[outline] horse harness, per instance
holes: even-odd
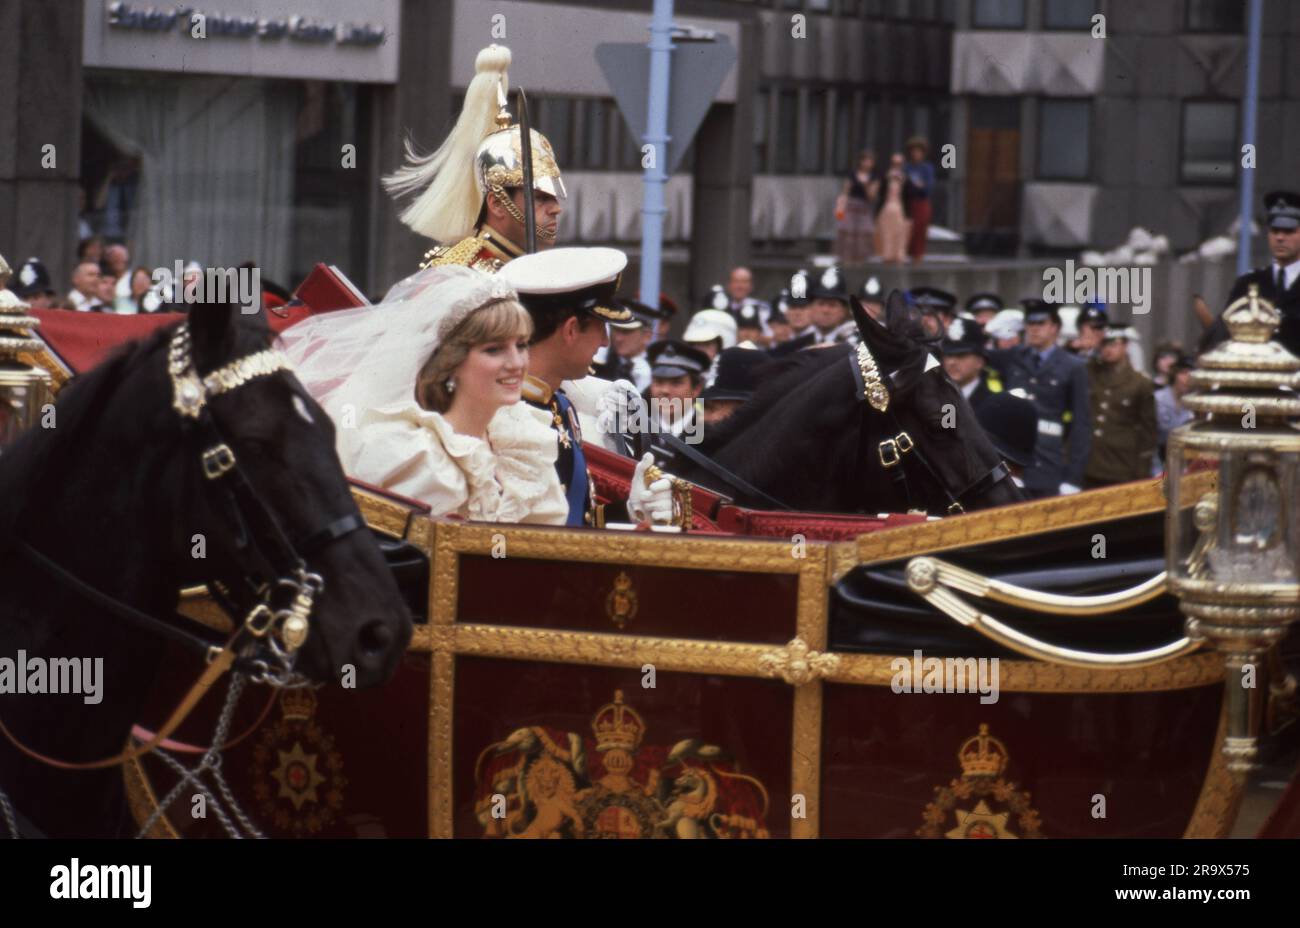
[[[122,619],[198,651],[206,658],[206,668],[166,721],[148,741],[108,758],[82,763],[61,762],[25,747],[0,723],[0,730],[22,753],[60,769],[99,769],[114,766],[150,752],[173,734],[219,677],[230,670],[279,689],[310,685],[294,668],[298,651],[308,638],[312,609],[324,586],[322,578],[309,570],[304,557],[366,525],[356,511],[333,520],[295,545],[244,473],[209,409],[208,401],[257,379],[293,369],[286,356],[270,348],[238,359],[200,378],[194,366],[188,322],[181,322],[169,345],[168,370],[173,389],[173,407],[181,418],[183,440],[196,446],[204,486],[216,492],[215,503],[230,525],[242,589],[236,593],[217,580],[207,584],[216,602],[236,621],[235,631],[220,645],[134,607],[95,588],[25,542],[16,543],[17,552],[81,596]]]
[[[947,498],[946,515],[965,513],[963,501],[987,492],[998,482],[1010,476],[1010,471],[1005,462],[1001,461],[958,493],[953,494],[946,482],[898,422],[895,413],[889,409],[890,397],[875,360],[864,343],[860,343],[847,359],[854,379],[856,399],[867,402],[869,408],[888,415],[896,430],[895,435],[878,443],[876,451],[882,468],[889,473],[907,501],[910,511],[912,497],[904,464],[909,454],[921,465]],[[665,435],[663,439],[670,448],[725,483],[729,487],[776,509],[791,511],[792,507],[757,488],[727,468],[673,436]],[[859,432],[859,447],[866,434],[866,408]]]
[[[855,353],[848,358],[855,383],[855,394],[859,400],[865,400],[869,407],[889,417],[896,431],[896,435],[878,442],[876,450],[882,469],[886,470],[902,492],[910,511],[912,498],[905,465],[909,455],[918,462],[929,476],[941,489],[947,500],[946,516],[965,513],[964,501],[987,492],[1000,481],[1011,476],[1006,462],[1001,460],[988,471],[955,495],[947,483],[906,431],[902,429],[894,411],[889,408],[889,393],[883,382],[877,365],[865,343],[858,343]],[[860,428],[859,442],[866,433],[864,409],[863,424]]]

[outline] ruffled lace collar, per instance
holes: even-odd
[[[547,413],[520,402],[500,409],[489,423],[487,441],[458,433],[443,415],[419,408],[420,422],[435,434],[443,448],[465,477],[468,491],[466,518],[476,521],[521,522],[546,494],[551,483],[558,479],[554,469],[558,450],[556,436]]]

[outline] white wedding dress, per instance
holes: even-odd
[[[418,405],[414,389],[420,369],[446,336],[476,309],[493,300],[515,297],[503,281],[464,267],[429,267],[396,285],[380,304],[314,315],[282,332],[279,344],[294,365],[299,380],[335,423],[337,452],[347,475],[429,505],[434,516],[452,515],[475,521],[564,525],[569,510],[556,470],[557,438],[547,413],[521,402],[499,409],[488,425],[487,440],[457,433],[443,416]]]

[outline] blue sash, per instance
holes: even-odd
[[[585,516],[589,500],[589,478],[581,443],[572,426],[573,417],[572,404],[563,394],[557,391],[555,397],[562,418],[562,426],[571,443],[572,463],[572,472],[566,495],[569,507],[566,525],[580,527],[586,525]]]

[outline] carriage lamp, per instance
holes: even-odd
[[[44,406],[52,398],[51,377],[46,371],[26,364],[19,360],[19,353],[25,351],[39,351],[43,344],[30,334],[40,321],[27,314],[28,305],[6,288],[11,273],[8,265],[0,255],[0,454],[24,431],[39,420]]]
[[[1300,614],[1300,360],[1271,339],[1280,321],[1280,313],[1251,286],[1247,295],[1231,304],[1223,316],[1231,338],[1201,358],[1192,376],[1193,392],[1183,399],[1196,418],[1172,432],[1168,440],[1167,477],[1166,557],[1170,591],[1179,598],[1188,637],[1205,640],[1221,652],[1225,665],[1227,729],[1223,749],[1228,768],[1241,777],[1254,767],[1265,680],[1265,657]]]

